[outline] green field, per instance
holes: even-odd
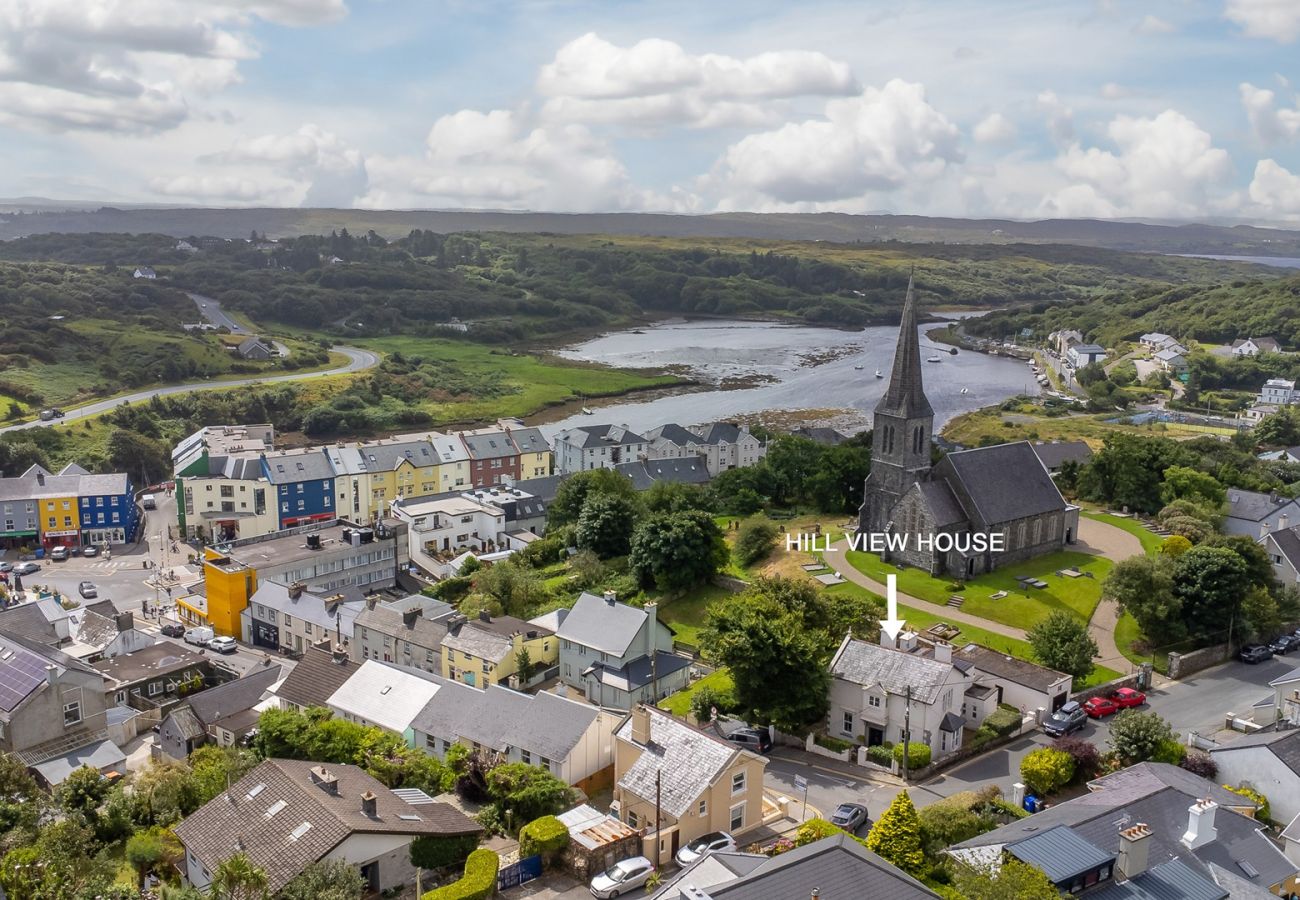
[[[900,592],[944,606],[952,595],[957,594],[965,598],[961,611],[1024,630],[1058,610],[1064,610],[1085,621],[1089,621],[1100,598],[1100,584],[1112,566],[1109,560],[1094,555],[1070,551],[1060,551],[1020,563],[1007,566],[969,580],[957,591],[951,579],[934,577],[912,567],[897,568],[868,553],[851,551],[846,554],[848,563],[883,585],[887,574],[895,574]],[[1016,580],[1017,576],[1029,576],[1047,582],[1048,587],[1043,589],[1024,587]],[[1070,577],[1054,573],[1076,567],[1083,573],[1091,573],[1092,577]],[[991,595],[1002,590],[1008,595],[995,601]]]
[[[697,681],[689,687],[667,697],[659,703],[659,708],[670,711],[673,715],[683,718],[689,713],[692,699],[696,692],[706,687],[718,692],[730,691],[733,687],[733,681],[727,669],[723,668],[715,671]]]

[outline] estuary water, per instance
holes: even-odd
[[[627,402],[587,401],[595,415],[573,414],[539,426],[548,437],[565,428],[583,424],[616,423],[639,432],[667,422],[689,425],[767,411],[818,410],[856,410],[842,419],[842,430],[860,430],[869,422],[870,412],[885,390],[897,338],[897,327],[876,327],[855,331],[738,320],[671,321],[632,331],[614,332],[560,351],[561,356],[619,367],[662,369],[671,368],[714,387]],[[1025,361],[964,351],[952,356],[947,346],[928,342],[924,333],[937,325],[920,326],[922,359],[938,357],[939,362],[922,362],[925,389],[935,412],[935,431],[954,416],[1023,393],[1037,393],[1039,389]]]

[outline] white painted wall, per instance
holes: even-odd
[[[1270,806],[1270,816],[1276,821],[1288,823],[1300,812],[1300,775],[1289,768],[1265,747],[1246,747],[1233,750],[1230,744],[1222,748],[1212,751],[1211,756],[1219,766],[1217,781],[1222,784],[1236,785],[1246,781],[1268,798]]]

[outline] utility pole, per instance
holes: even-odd
[[[661,770],[657,770],[656,776],[655,843],[655,857],[654,861],[657,869],[661,862]]]
[[[906,688],[905,703],[905,715],[904,719],[902,761],[903,780],[906,782],[909,772],[909,764],[908,745],[910,737],[910,713],[912,688],[909,684]]]

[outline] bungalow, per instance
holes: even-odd
[[[954,663],[965,662],[974,667],[971,672],[975,686],[988,686],[994,689],[993,705],[1003,704],[1018,708],[1024,715],[1040,708],[1050,713],[1060,708],[1069,699],[1072,683],[1072,676],[1042,666],[1012,657],[973,642],[953,652]]]
[[[1276,339],[1270,336],[1264,337],[1239,339],[1234,340],[1231,346],[1232,355],[1238,357],[1255,356],[1261,353],[1282,353],[1280,345]]]
[[[1167,347],[1178,344],[1177,340],[1171,336],[1163,333],[1156,332],[1142,335],[1139,339],[1139,344],[1144,348],[1153,353],[1164,349]]]
[[[1189,365],[1184,353],[1173,347],[1156,352],[1152,357],[1157,366],[1164,372],[1175,375],[1179,375],[1188,371]]]
[[[258,337],[254,336],[241,341],[235,348],[237,355],[246,360],[266,361],[279,355],[274,347],[268,344]]]
[[[157,275],[153,268],[146,266],[136,267],[133,273],[133,278],[152,280],[156,279]]]

